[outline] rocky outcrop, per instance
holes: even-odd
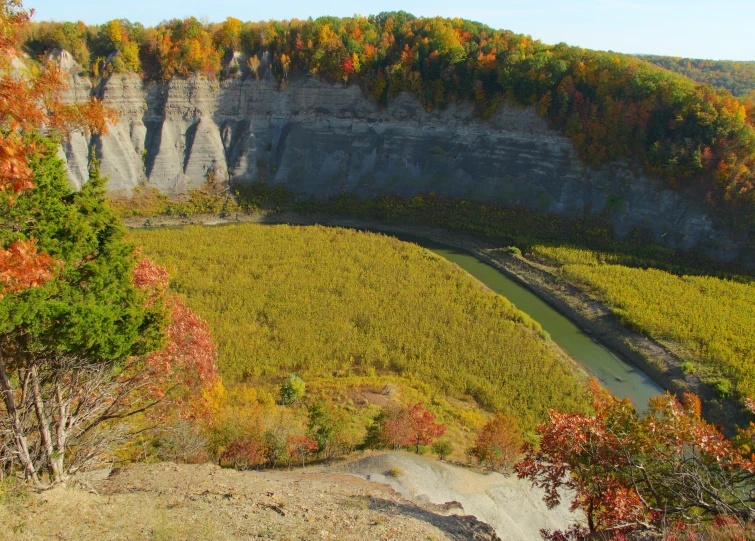
[[[382,110],[357,87],[323,83],[310,76],[289,80],[283,88],[268,74],[257,80],[247,74],[214,83],[198,77],[172,80],[166,84],[147,83],[134,74],[115,74],[92,90],[118,111],[120,119],[107,136],[88,141],[73,136],[62,145],[74,185],[79,185],[85,177],[88,145],[96,147],[111,190],[129,193],[139,185],[153,186],[166,193],[179,193],[203,184],[211,171],[215,178],[244,182],[260,181],[285,185],[304,196],[326,198],[346,192],[368,197],[383,194],[411,195],[433,192],[439,195],[493,201],[568,214],[594,213],[609,209],[618,233],[625,234],[637,225],[648,228],[666,245],[685,249],[702,248],[719,259],[739,258],[747,239],[720,227],[700,198],[669,189],[653,179],[637,174],[624,164],[612,163],[596,170],[581,163],[567,138],[552,130],[532,109],[505,106],[492,120],[474,119],[469,105],[452,105],[429,113],[410,95],[400,95]],[[85,81],[72,74],[74,100],[91,90]]]

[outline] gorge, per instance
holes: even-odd
[[[110,191],[128,196],[136,189],[151,187],[168,194],[179,194],[203,185],[209,178],[223,182],[245,183],[258,181],[285,186],[300,196],[324,199],[347,193],[367,198],[393,194],[405,197],[431,193],[443,196],[501,203],[572,216],[607,212],[619,237],[638,227],[648,229],[660,244],[684,250],[698,249],[721,261],[739,259],[746,264],[754,263],[746,231],[735,231],[725,225],[693,190],[674,190],[624,163],[612,162],[597,168],[582,163],[568,138],[554,130],[531,108],[506,104],[490,119],[477,118],[472,105],[454,104],[429,112],[413,97],[403,92],[382,109],[357,86],[321,82],[312,75],[293,75],[282,84],[264,69],[257,79],[241,68],[235,76],[214,82],[197,75],[150,83],[133,73],[114,74],[93,84],[90,78],[78,75],[79,68],[68,53],[58,51],[52,57],[71,75],[67,100],[83,100],[94,94],[119,113],[119,121],[105,136],[92,138],[72,132],[61,146],[72,184],[79,186],[86,180],[91,147],[95,147]],[[243,67],[244,58],[232,60]]]

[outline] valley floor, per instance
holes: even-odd
[[[305,215],[287,212],[283,213],[258,212],[253,214],[234,214],[223,218],[212,215],[196,215],[189,218],[173,216],[133,217],[123,220],[130,228],[153,227],[167,227],[191,224],[219,225],[229,223],[281,223],[301,225],[319,224],[329,226],[346,227],[416,236],[465,250],[520,282],[600,341],[638,366],[662,387],[678,395],[691,391],[703,399],[704,414],[709,421],[722,426],[729,435],[735,434],[737,426],[748,425],[740,406],[733,401],[719,399],[712,388],[704,384],[698,376],[684,373],[681,368],[682,361],[673,351],[652,339],[622,326],[616,319],[608,307],[546,266],[511,254],[501,247],[468,235],[422,224],[375,221],[326,215]]]
[[[109,477],[70,488],[60,488],[7,501],[0,508],[0,538],[24,540],[68,539],[168,539],[373,540],[536,540],[540,528],[562,528],[575,517],[563,507],[548,511],[539,492],[530,488],[529,483],[497,474],[485,475],[409,453],[366,453],[332,465],[287,471],[240,472],[211,465],[180,465],[165,463],[132,466],[114,471]]]

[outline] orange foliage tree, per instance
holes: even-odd
[[[700,417],[700,401],[696,396],[686,393],[682,402],[667,394],[651,400],[648,415],[639,418],[629,401],[617,399],[593,382],[595,416],[550,412],[549,421],[536,428],[541,438],[538,449],[528,444],[525,458],[514,466],[520,478],[530,479],[534,485],[545,490],[544,500],[551,507],[561,503],[563,491],[572,492],[571,508],[584,510],[588,528],[576,525],[566,532],[546,532],[546,538],[554,540],[585,539],[599,532],[616,538],[636,531],[658,536],[667,525],[680,522],[693,529],[722,516],[741,524],[755,520],[755,455],[753,451],[753,427],[738,440],[729,441],[714,427]]]
[[[33,187],[33,172],[29,164],[29,157],[39,150],[37,144],[26,135],[40,127],[63,130],[82,129],[95,133],[105,133],[108,122],[114,120],[114,113],[107,109],[95,98],[83,103],[62,104],[60,93],[65,87],[60,71],[54,65],[47,65],[44,70],[34,74],[24,73],[14,65],[13,60],[17,57],[18,37],[28,23],[31,14],[23,9],[20,0],[0,0],[0,192],[10,199]],[[54,266],[52,258],[45,254],[38,253],[34,239],[12,239],[6,246],[0,245],[0,295],[39,285],[51,276]]]
[[[430,412],[421,404],[417,403],[400,408],[392,407],[385,407],[375,420],[368,433],[365,445],[369,447],[376,446],[398,448],[413,446],[418,453],[421,446],[430,444],[445,433],[445,425],[436,423],[434,414]]]
[[[290,434],[287,437],[286,448],[288,456],[292,460],[301,460],[303,466],[304,466],[306,459],[316,453],[319,448],[318,443],[312,439],[307,437]]]
[[[520,455],[524,441],[517,419],[510,415],[499,413],[484,426],[478,435],[474,446],[471,451],[472,455],[481,463],[495,470],[505,469],[513,466]]]

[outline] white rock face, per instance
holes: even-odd
[[[214,83],[199,77],[172,80],[167,84],[145,83],[135,74],[115,74],[92,90],[89,80],[73,75],[69,99],[83,99],[94,93],[119,112],[119,122],[107,135],[87,143],[96,147],[111,189],[128,193],[139,185],[149,185],[167,193],[180,193],[203,184],[211,170],[218,179],[240,182],[262,181],[285,185],[304,197],[326,198],[347,192],[369,197],[387,193],[408,196],[425,193],[498,202],[572,215],[601,212],[612,204],[611,218],[620,235],[638,226],[648,228],[667,245],[687,249],[699,247],[720,258],[736,258],[745,246],[747,233],[734,234],[716,225],[701,200],[666,188],[651,178],[636,175],[626,165],[615,163],[596,169],[582,165],[567,138],[554,131],[531,109],[506,105],[492,120],[475,119],[471,106],[454,104],[428,113],[414,97],[403,93],[382,109],[358,87],[323,83],[308,75],[290,79],[284,88],[267,73],[258,80],[248,74]],[[64,151],[75,186],[84,181],[88,157],[83,140],[65,142]]]
[[[81,67],[75,60],[67,50],[56,49],[47,54],[47,60],[54,63],[57,67],[66,72],[80,71]]]

